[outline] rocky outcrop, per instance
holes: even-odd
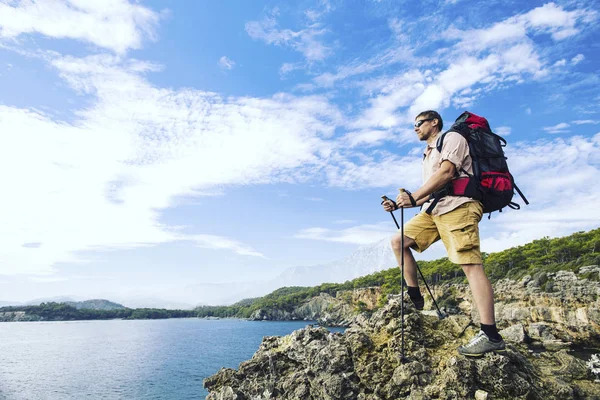
[[[381,295],[381,288],[374,287],[372,288],[362,288],[349,291],[340,291],[334,297],[326,293],[322,293],[308,300],[291,310],[282,310],[274,308],[267,308],[254,311],[250,317],[253,320],[305,320],[316,321],[323,325],[330,326],[347,326],[358,312],[372,310],[376,307]]]
[[[554,352],[531,353],[524,343],[509,344],[506,355],[488,354],[480,359],[470,359],[456,354],[456,347],[466,342],[476,331],[467,315],[452,315],[442,320],[415,311],[409,303],[405,305],[405,361],[400,360],[402,344],[400,299],[392,298],[385,306],[369,317],[365,314],[358,315],[343,334],[329,332],[326,328],[308,327],[284,337],[265,337],[252,359],[241,363],[238,370],[223,369],[203,382],[210,393],[206,400],[295,399],[357,399],[366,400],[389,399],[545,399],[600,399],[600,386],[585,362],[572,356],[565,349]]]
[[[0,312],[0,322],[17,322],[32,321],[36,321],[40,320],[40,317],[36,315],[32,315],[28,314],[24,311],[9,311],[5,312]]]
[[[400,300],[398,296],[390,298],[384,307],[375,312],[357,313],[363,305],[376,305],[382,292],[372,291],[369,301],[357,299],[365,294],[340,293],[335,297],[322,295],[299,316],[332,316],[331,310],[344,304],[353,306],[343,310],[354,314],[344,334],[332,333],[323,328],[308,327],[284,337],[266,337],[251,360],[241,363],[238,370],[224,369],[205,380],[205,386],[210,392],[207,400],[278,399],[349,399],[373,400],[380,399],[600,399],[599,364],[598,354],[586,362],[569,351],[574,347],[600,347],[600,285],[597,280],[600,269],[597,265],[579,269],[578,274],[567,271],[525,277],[519,281],[503,280],[495,284],[497,323],[508,345],[506,355],[488,354],[480,359],[469,359],[457,354],[456,348],[476,333],[479,320],[467,285],[443,285],[435,288],[436,298],[446,305],[450,315],[441,321],[430,312],[416,312],[409,301],[405,301],[405,362],[401,362]]]

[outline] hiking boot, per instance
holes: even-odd
[[[414,299],[411,297],[410,299],[414,306],[416,310],[423,310],[424,306],[424,297],[419,297],[421,298]]]
[[[470,357],[478,357],[488,352],[505,353],[506,349],[505,347],[505,343],[502,339],[497,342],[491,341],[487,335],[481,330],[475,337],[473,337],[469,343],[463,346],[460,346],[458,349],[459,354]]]

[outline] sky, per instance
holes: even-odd
[[[294,2],[256,1],[0,0],[0,168],[3,186],[0,201],[0,301],[21,301],[61,295],[113,298],[171,293],[188,284],[257,281],[271,279],[290,267],[329,263],[394,233],[393,221],[380,207],[380,195],[395,197],[400,186],[414,191],[421,185],[422,144],[411,127],[420,110],[438,109],[447,128],[465,109],[488,118],[493,130],[507,138],[506,156],[515,180],[532,204],[485,218],[480,225],[483,252],[498,251],[546,236],[555,237],[599,227],[600,169],[600,7],[595,1],[493,1],[303,0]],[[439,245],[417,259],[435,259],[445,255]],[[406,210],[406,220],[418,211]]]

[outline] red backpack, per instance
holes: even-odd
[[[509,171],[503,149],[506,145],[506,140],[491,131],[488,121],[483,117],[464,111],[456,120],[452,127],[438,138],[436,148],[441,152],[445,135],[451,131],[459,133],[467,140],[470,155],[472,159],[473,175],[468,174],[463,168],[462,171],[469,176],[467,177],[453,179],[443,190],[432,194],[433,202],[427,209],[427,213],[431,213],[439,199],[447,195],[460,196],[467,196],[481,201],[483,205],[483,213],[489,213],[496,211],[500,211],[507,206],[513,209],[520,209],[519,204],[512,202],[515,189],[526,204],[530,204],[523,194],[515,184],[513,177]]]

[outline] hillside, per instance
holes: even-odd
[[[88,300],[76,302],[72,302],[68,301],[63,303],[72,306],[79,310],[81,309],[102,310],[113,310],[124,309],[128,308],[123,305],[106,300],[102,299],[92,299]]]

